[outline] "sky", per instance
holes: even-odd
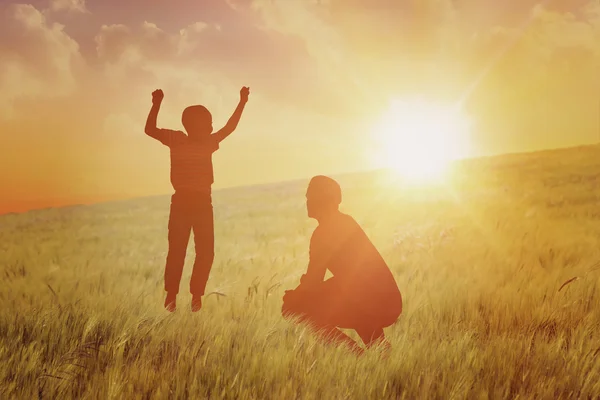
[[[238,103],[240,87],[249,86],[252,93],[237,131],[224,141],[214,157],[215,188],[262,183],[371,168],[368,150],[377,119],[394,98],[416,95],[439,102],[461,103],[475,125],[470,135],[474,156],[587,144],[600,141],[600,2],[596,0],[561,0],[538,2],[527,0],[369,0],[20,0],[0,0],[0,188],[0,213],[45,207],[170,193],[168,149],[142,132],[154,89],[161,88],[166,94],[158,121],[159,127],[181,129],[181,111],[190,104],[203,104],[212,112],[216,128],[224,125]]]

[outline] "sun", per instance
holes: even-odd
[[[376,143],[375,162],[378,167],[391,169],[402,178],[409,181],[421,183],[441,180],[445,177],[450,163],[454,160],[467,157],[469,152],[469,134],[470,122],[466,115],[457,106],[434,103],[420,98],[398,99],[392,101],[389,108],[375,127],[373,134]]]

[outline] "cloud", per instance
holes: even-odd
[[[576,135],[582,141],[597,135],[597,112],[600,81],[598,74],[600,67],[599,26],[592,13],[583,13],[579,10],[561,11],[538,5],[532,8],[522,26],[492,28],[473,42],[472,76],[482,75],[471,96],[469,106],[480,122],[479,129],[487,134],[488,140],[502,140],[513,145],[512,149],[503,148],[497,143],[493,143],[497,151],[513,151],[523,147],[533,149],[541,143],[549,147],[566,145],[573,140],[571,135]]]
[[[230,14],[219,23],[200,21],[181,28],[175,32],[169,32],[153,23],[148,22],[132,27],[121,25],[103,26],[96,37],[96,50],[108,76],[114,81],[134,83],[146,87],[168,81],[177,86],[186,86],[185,80],[193,87],[201,82],[204,88],[218,86],[239,88],[244,85],[250,86],[255,94],[262,95],[274,102],[291,104],[306,111],[327,113],[352,99],[336,81],[339,75],[335,71],[322,69],[319,62],[313,58],[303,40],[296,36],[272,29],[259,23],[258,15],[250,8],[242,8],[238,5],[228,10]]]
[[[0,110],[5,116],[14,114],[14,102],[25,99],[42,99],[73,94],[77,86],[76,75],[83,65],[83,60],[79,52],[78,43],[65,33],[62,25],[55,23],[49,23],[44,15],[33,6],[22,4],[14,4],[0,10],[0,53],[3,57],[0,61],[0,85],[3,95],[0,101]]]
[[[356,98],[354,110],[368,112],[385,107],[389,97],[396,93],[406,91],[434,80],[440,81],[439,69],[445,63],[455,60],[460,43],[457,30],[457,14],[451,2],[446,0],[413,0],[402,2],[386,0],[377,0],[370,2],[332,0],[326,1],[286,1],[254,0],[253,7],[261,16],[264,25],[270,29],[300,38],[317,64],[317,70],[329,76],[326,84],[340,94]],[[450,73],[447,67],[444,73]]]
[[[201,68],[200,61],[182,50],[186,39],[184,34],[169,34],[153,23],[145,22],[133,28],[122,25],[104,25],[95,37],[97,54],[107,83],[115,88],[127,87],[129,97],[148,97],[151,91],[160,87],[166,92],[166,98],[172,101],[191,96],[218,99],[218,91],[214,90],[216,86],[220,87],[228,85],[216,68]]]
[[[154,29],[146,22],[139,33],[124,25],[104,25],[95,37],[97,54],[109,82],[120,87],[125,83],[130,87],[146,83],[154,77],[152,61],[157,61],[161,41],[156,41],[157,35],[148,34]],[[171,61],[167,57],[163,57],[167,65]]]
[[[121,24],[111,25],[103,25],[96,36],[97,52],[99,57],[102,61],[114,63],[122,59],[123,56],[134,51],[138,52],[140,57],[152,61],[172,62],[177,53],[178,40],[153,24],[145,21],[139,27],[131,28]]]
[[[89,13],[88,9],[87,9],[85,0],[52,0],[51,5],[51,9],[54,11],[64,11],[82,13]]]
[[[551,131],[556,139],[571,126],[582,132],[597,131],[597,94],[600,89],[600,12],[597,6],[558,2],[550,6],[535,5],[535,1],[507,3],[495,16],[491,15],[491,1],[486,7],[474,1],[457,3],[449,0],[409,0],[405,1],[379,0],[364,2],[356,0],[300,1],[270,0],[254,0],[251,8],[244,2],[235,2],[239,9],[251,9],[260,15],[265,27],[299,38],[319,65],[318,69],[331,71],[338,81],[330,87],[347,87],[347,92],[365,103],[365,114],[383,106],[377,101],[413,93],[448,100],[458,100],[470,93],[468,109],[481,124],[477,126],[482,136],[501,137],[503,142],[515,145],[548,142],[544,135]],[[487,24],[473,23],[487,11]]]
[[[505,42],[511,42],[514,50],[505,58],[513,64],[512,69],[519,68],[524,72],[528,70],[534,70],[539,74],[548,74],[545,78],[560,77],[563,83],[567,77],[563,74],[565,66],[570,66],[579,69],[579,74],[573,74],[570,78],[576,80],[591,77],[586,72],[591,72],[588,68],[598,65],[600,47],[599,43],[600,35],[598,20],[594,20],[593,13],[583,13],[578,16],[571,12],[560,12],[541,5],[536,5],[531,10],[526,24],[519,28],[505,29],[494,29],[488,37],[493,36],[503,37]]]

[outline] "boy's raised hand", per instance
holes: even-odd
[[[244,85],[240,91],[240,101],[244,102],[244,103],[248,101],[249,93],[249,87],[245,87]]]
[[[158,105],[160,105],[164,97],[164,94],[162,90],[160,89],[156,89],[152,94],[152,100],[153,104]]]

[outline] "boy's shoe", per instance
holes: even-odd
[[[165,309],[170,312],[174,312],[176,309],[176,295],[174,294],[167,293],[167,294],[164,305]]]
[[[192,312],[197,312],[201,309],[202,305],[201,296],[192,296],[192,301],[191,306]]]

